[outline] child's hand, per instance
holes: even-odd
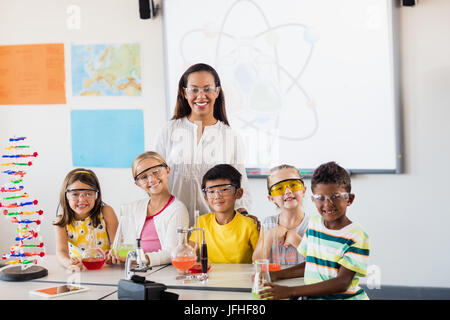
[[[105,263],[107,264],[111,264],[112,262],[112,250],[107,250],[105,253]]]
[[[110,250],[110,254],[111,262],[109,263],[114,264],[119,264],[124,263],[126,262],[126,258],[122,258],[118,256],[117,252],[114,251],[116,250]]]
[[[73,272],[79,272],[83,270],[84,270],[84,266],[81,261],[80,259],[74,257],[70,258],[70,264],[67,268]]]
[[[282,226],[278,226],[276,229],[276,243],[279,245],[284,245],[288,231],[288,229]]]
[[[286,234],[284,243],[283,244],[284,247],[287,248],[291,245],[296,248],[299,246],[302,239],[303,238],[299,235],[298,234],[296,230],[288,230]]]
[[[289,298],[291,295],[291,287],[286,286],[282,286],[271,283],[267,283],[266,285],[266,289],[263,290],[259,292],[259,295],[260,299],[271,300],[276,300]]]

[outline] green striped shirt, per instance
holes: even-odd
[[[331,295],[311,298],[328,299],[368,299],[366,293],[359,286],[359,277],[364,277],[367,273],[368,260],[370,248],[369,238],[359,224],[355,222],[339,230],[333,230],[326,228],[321,216],[313,216],[310,220],[307,230],[298,248],[299,253],[306,257],[306,261],[304,278],[305,284],[311,284],[331,279],[337,277],[338,270],[342,266],[356,273],[348,289],[344,292]]]

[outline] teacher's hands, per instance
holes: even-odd
[[[258,232],[260,230],[261,226],[261,224],[257,217],[253,215],[248,214],[247,210],[244,208],[240,208],[236,210],[241,213],[242,213],[246,216],[253,219],[254,221],[257,225]]]

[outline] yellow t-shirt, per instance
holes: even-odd
[[[252,218],[246,217],[236,211],[234,219],[225,225],[221,225],[217,223],[214,212],[203,215],[198,218],[198,227],[204,228],[208,254],[208,261],[214,263],[252,263],[252,255],[259,238],[259,234],[256,224]],[[195,242],[195,234],[191,232],[190,241]],[[199,242],[201,245],[202,237],[202,233],[198,232]]]
[[[72,222],[72,224],[67,225],[66,228],[68,236],[69,256],[74,257],[81,258],[84,250],[91,246],[95,246],[100,248],[105,251],[110,249],[110,245],[105,223],[102,212],[100,215],[100,222],[96,228],[93,227],[92,221],[90,217],[78,221],[76,220]],[[94,231],[97,243],[93,242],[95,241],[90,242],[90,235],[94,236]]]

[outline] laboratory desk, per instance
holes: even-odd
[[[178,273],[175,267],[168,265],[151,274],[147,275],[145,279],[165,284],[169,288],[214,291],[245,292],[251,292],[252,288],[252,276],[254,273],[254,268],[252,264],[226,264],[212,263],[208,275],[208,279],[205,281],[181,281],[176,279]],[[296,278],[294,279],[290,279],[278,281],[277,284],[290,286],[303,285],[303,278]]]
[[[116,286],[120,279],[125,278],[124,264],[118,265],[108,264],[104,264],[102,268],[98,270],[84,270],[80,272],[72,272],[62,266],[58,263],[56,255],[48,255],[38,264],[48,270],[48,275],[37,280],[46,282],[67,283],[67,282],[74,283],[78,283],[86,285],[94,284],[95,285],[103,285]],[[143,274],[139,274],[145,276],[154,272],[165,266],[157,266]]]
[[[0,281],[0,300],[49,300],[47,298],[29,293],[31,292],[29,291],[43,289],[65,284],[66,283],[45,282],[37,281],[15,282]],[[51,300],[99,300],[104,299],[115,293],[116,289],[110,286],[94,285],[90,285],[88,291],[68,295],[59,297],[51,298]]]
[[[212,263],[206,281],[181,281],[176,279],[178,272],[172,265],[164,265],[154,267],[145,273],[137,273],[137,275],[144,276],[147,280],[165,284],[170,292],[174,292],[180,295],[178,299],[185,300],[246,300],[251,299],[252,279],[254,268],[252,264],[220,264]],[[89,291],[82,293],[73,294],[58,298],[68,300],[87,299],[85,300],[100,299],[112,300],[117,299],[117,285],[120,280],[125,278],[124,264],[118,265],[105,265],[99,270],[84,270],[80,272],[70,272],[58,263],[55,255],[47,255],[39,265],[48,269],[48,275],[39,279],[23,282],[14,282],[0,281],[0,299],[41,299],[40,297],[29,295],[30,290],[46,288],[54,285],[70,283],[78,284],[88,287]],[[290,286],[303,285],[303,278],[297,278],[286,280],[278,281],[277,284]]]

